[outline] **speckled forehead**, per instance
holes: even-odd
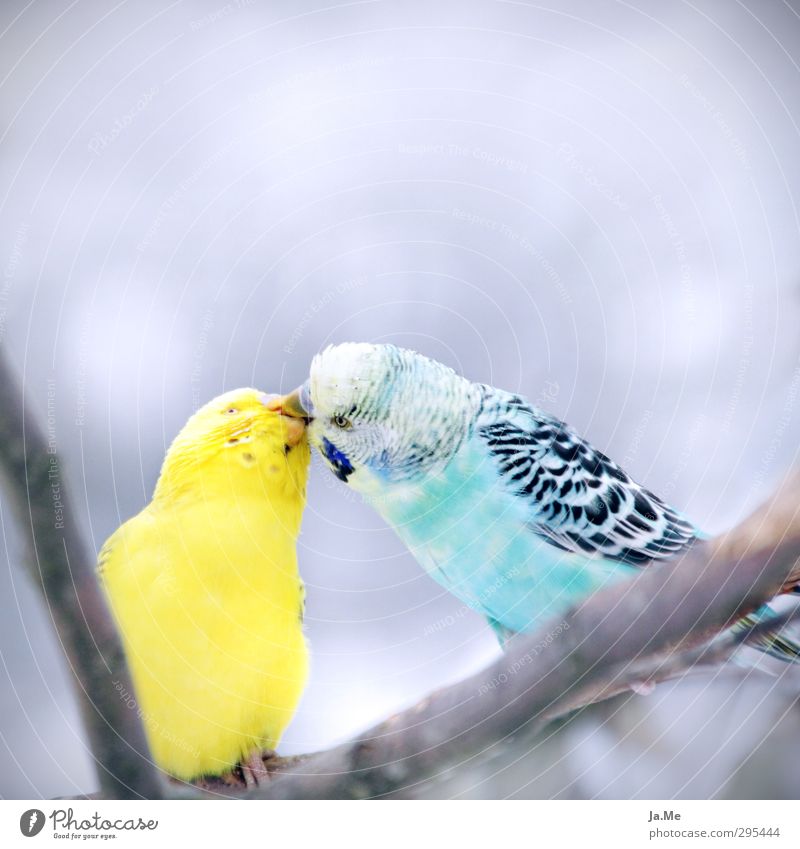
[[[252,401],[256,394],[256,390],[242,389],[236,389],[226,392],[209,402],[209,406],[223,408],[233,406],[237,404],[241,405]]]
[[[331,414],[347,414],[353,406],[359,406],[363,392],[359,391],[360,382],[356,379],[344,378],[332,379],[323,373],[318,376],[316,380],[312,380],[312,394],[315,410],[322,411]]]
[[[250,388],[241,388],[230,390],[220,395],[209,401],[194,414],[201,419],[208,415],[213,413],[222,412],[227,408],[233,407],[238,408],[247,408],[251,406],[257,406],[256,402],[260,395],[258,390]]]
[[[372,346],[344,345],[324,351],[315,361],[311,374],[312,394],[319,409],[346,415],[355,408],[363,412],[375,406],[382,391],[390,381],[390,365],[380,350]]]

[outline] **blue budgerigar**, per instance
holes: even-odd
[[[361,493],[395,530],[429,574],[475,610],[482,612],[503,642],[512,633],[528,631],[610,582],[629,576],[648,563],[670,558],[689,548],[701,536],[689,520],[645,488],[563,422],[518,395],[465,379],[444,365],[414,352],[389,345],[347,343],[330,347],[313,359],[309,379],[298,390],[276,401],[286,413],[310,418],[309,437],[339,479]],[[772,654],[788,659],[798,656],[798,647],[776,633],[759,646]]]

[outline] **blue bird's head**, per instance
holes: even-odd
[[[308,435],[337,477],[359,490],[369,492],[390,484],[413,482],[444,467],[464,440],[480,404],[480,389],[444,365],[412,351],[385,344],[346,343],[329,347],[315,357],[311,366],[309,379],[296,391],[276,400],[276,407],[286,414],[309,418]]]

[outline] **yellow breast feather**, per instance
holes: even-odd
[[[249,765],[251,756],[275,747],[295,711],[307,678],[307,649],[302,630],[303,587],[297,570],[296,545],[304,503],[310,453],[303,428],[266,409],[263,395],[255,390],[237,390],[212,401],[190,419],[169,450],[152,502],[111,536],[100,554],[100,574],[124,642],[136,690],[134,706],[140,711],[154,758],[165,771],[184,779],[223,774],[238,764]]]

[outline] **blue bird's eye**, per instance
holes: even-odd
[[[345,430],[349,429],[353,426],[351,420],[346,417],[342,415],[337,415],[332,418],[332,422],[337,428]]]

